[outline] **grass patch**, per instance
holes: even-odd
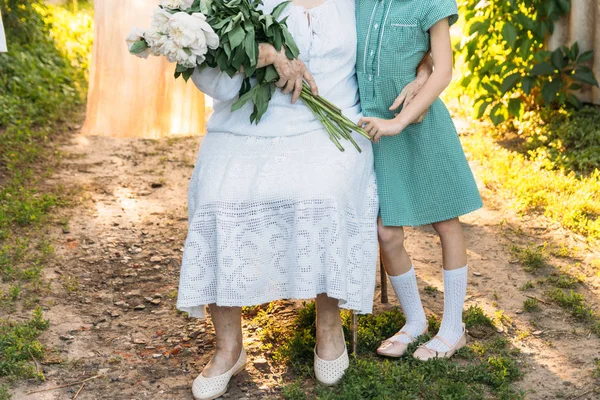
[[[540,162],[533,161],[517,151],[510,150],[501,146],[492,138],[486,135],[487,127],[482,127],[471,135],[463,136],[462,141],[471,159],[477,161],[481,166],[477,173],[486,186],[507,200],[514,209],[521,213],[541,214],[558,223],[563,227],[586,237],[593,242],[600,240],[600,171],[595,171],[586,176],[579,176],[574,172],[566,172],[559,170],[549,170]]]
[[[567,291],[557,288],[548,292],[548,297],[562,308],[570,312],[577,320],[589,322],[590,321],[594,321],[598,318],[591,307],[587,304],[583,295],[572,290]]]
[[[560,273],[558,274],[554,274],[547,277],[547,282],[559,288],[568,289],[576,288],[579,283],[583,282],[583,278],[573,276],[569,274],[564,274]]]
[[[533,298],[529,298],[524,301],[523,307],[526,312],[537,312],[541,310],[538,299]]]
[[[48,328],[49,322],[43,319],[41,308],[36,308],[30,320],[23,322],[17,322],[6,320],[0,320],[0,376],[36,378],[43,379],[43,375],[32,365],[32,358],[40,359],[43,355],[44,351],[44,347],[37,339],[38,335],[43,331]]]
[[[521,247],[514,244],[511,248],[511,253],[516,256],[519,262],[523,265],[525,270],[529,272],[534,272],[542,268],[546,265],[545,245],[539,246],[533,245],[529,245],[526,247]]]
[[[298,310],[295,320],[288,324],[267,322],[266,318],[273,318],[265,308],[265,314],[258,313],[252,322],[260,326],[263,340],[274,340],[267,344],[275,349],[273,358],[289,367],[294,376],[293,382],[283,387],[282,394],[285,399],[412,399],[416,398],[463,399],[482,399],[491,396],[504,399],[522,399],[522,395],[511,386],[521,375],[515,359],[516,353],[505,339],[497,337],[475,343],[463,349],[451,360],[432,360],[424,363],[407,356],[398,361],[376,357],[374,351],[381,341],[395,333],[405,322],[401,312],[396,308],[374,315],[359,316],[358,357],[353,359],[344,379],[338,386],[328,388],[316,385],[305,385],[304,380],[312,376],[313,349],[315,344],[315,303],[308,303]],[[471,306],[465,313],[465,321],[469,327],[493,327],[493,322],[478,306]],[[346,338],[350,337],[348,327],[350,315],[345,313],[343,319]],[[409,351],[417,347],[414,343]]]
[[[535,287],[534,283],[530,280],[529,280],[523,284],[519,289],[522,291],[526,291],[534,288]]]

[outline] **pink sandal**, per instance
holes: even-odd
[[[427,333],[428,329],[428,325],[426,325],[425,329],[420,335],[415,338],[409,334],[403,331],[398,332],[398,333],[390,338],[383,341],[377,350],[377,354],[383,356],[397,358],[402,357],[406,352],[409,345],[417,341],[418,337],[419,337]],[[411,343],[406,343],[400,342],[394,339],[395,338],[401,336],[399,335],[404,335],[408,337]]]
[[[431,341],[428,342],[418,347],[416,351],[413,353],[413,357],[422,361],[426,361],[433,358],[449,358],[455,354],[458,350],[466,345],[467,338],[466,337],[466,327],[464,323],[462,324],[463,330],[462,335],[454,346],[449,343],[444,339],[436,335],[432,340],[436,339],[448,346],[449,350],[445,352],[439,352],[431,349],[427,346]]]

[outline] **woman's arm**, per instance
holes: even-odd
[[[433,60],[429,52],[427,52],[417,67],[416,78],[404,87],[398,97],[394,101],[389,110],[393,111],[397,109],[402,105],[407,106],[411,103],[414,98],[420,91],[433,72]],[[422,122],[428,111],[428,108],[424,113],[420,115],[418,119],[412,122]]]
[[[433,25],[430,30],[431,47],[433,60],[435,67],[434,71],[410,104],[404,107],[400,113],[392,120],[385,120],[377,118],[365,117],[360,120],[358,125],[363,125],[375,142],[377,142],[381,136],[392,136],[401,133],[406,127],[420,116],[424,112],[428,109],[450,83],[452,78],[452,50],[450,38],[448,18],[444,18]]]
[[[311,88],[314,94],[318,95],[317,85],[304,63],[298,60],[288,60],[284,52],[277,52],[273,46],[268,44],[260,44],[257,68],[261,68],[269,65],[273,65],[279,74],[281,79],[275,85],[281,88],[283,93],[289,93],[293,91],[292,102],[294,103],[299,97],[301,93],[303,79],[305,79]],[[216,68],[206,68],[200,71],[197,68],[192,75],[192,80],[199,90],[217,100],[226,101],[234,99],[238,94],[243,82],[244,78],[243,74],[239,73],[231,77],[225,73]]]

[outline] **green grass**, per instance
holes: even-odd
[[[568,289],[576,288],[583,280],[581,278],[572,276],[573,275],[562,273],[559,273],[548,276],[547,281],[550,284],[559,288]]]
[[[574,172],[546,169],[541,161],[532,161],[519,152],[504,147],[487,134],[488,126],[480,124],[473,133],[462,137],[462,142],[471,159],[482,166],[476,171],[486,187],[498,194],[513,208],[521,214],[543,215],[567,229],[587,237],[590,242],[600,242],[600,171],[596,171],[584,176],[579,176]]]
[[[526,247],[521,247],[514,244],[511,248],[511,253],[516,256],[519,262],[523,265],[525,270],[529,272],[534,272],[544,267],[546,264],[545,245],[541,246],[530,245]]]
[[[44,351],[44,347],[37,339],[40,333],[48,328],[49,322],[43,319],[41,308],[36,308],[33,312],[32,318],[24,322],[17,322],[6,320],[0,320],[0,377],[5,376],[37,378],[43,379],[43,375],[32,364],[33,358],[40,359],[43,355]]]
[[[564,309],[570,312],[577,320],[584,321],[593,321],[597,319],[597,317],[592,308],[587,304],[583,295],[572,290],[567,291],[557,288],[548,292],[548,297]]]
[[[523,308],[526,312],[536,312],[540,311],[539,301],[537,299],[533,298],[529,298],[524,301]]]
[[[383,359],[376,356],[374,351],[381,341],[395,333],[405,323],[402,313],[396,308],[373,315],[359,316],[358,356],[353,359],[344,379],[339,385],[330,388],[304,383],[312,377],[313,350],[315,343],[315,303],[308,303],[298,310],[295,320],[287,324],[273,320],[271,305],[259,312],[251,322],[261,327],[263,346],[274,348],[273,359],[287,366],[295,380],[283,387],[282,394],[288,400],[313,399],[413,399],[417,398],[432,399],[482,399],[491,396],[503,399],[518,399],[524,397],[511,384],[521,376],[515,357],[518,351],[510,348],[508,341],[495,335],[488,340],[475,342],[463,349],[451,360],[434,360],[423,363],[408,356],[398,360]],[[472,329],[493,327],[493,322],[479,307],[473,306],[464,312],[465,323]],[[349,339],[350,313],[344,313],[343,319],[346,338]],[[429,319],[439,324],[439,317]],[[408,351],[413,351],[418,344],[413,344]]]
[[[522,291],[526,291],[527,290],[532,289],[535,287],[534,283],[530,280],[529,280],[523,284],[519,289]]]
[[[56,148],[64,123],[73,119],[82,107],[86,97],[87,73],[92,36],[92,17],[86,12],[76,15],[63,8],[46,5],[41,1],[16,2],[12,0],[0,0],[0,6],[9,43],[9,52],[0,54],[0,161],[0,280],[8,289],[0,295],[0,364],[0,376],[10,383],[19,378],[43,378],[42,372],[36,369],[34,360],[43,358],[44,347],[36,338],[48,326],[37,304],[47,285],[42,278],[43,268],[53,255],[53,247],[44,237],[44,227],[50,222],[53,208],[66,204],[70,194],[60,187],[50,187],[47,182],[61,158]],[[9,384],[0,385],[0,400],[10,399]],[[26,318],[33,308],[33,315]]]

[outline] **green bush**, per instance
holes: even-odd
[[[521,118],[524,112],[535,108],[539,105],[561,105],[570,104],[579,108],[580,103],[572,93],[584,84],[598,85],[588,64],[594,55],[589,51],[581,53],[576,42],[571,48],[563,47],[551,52],[543,51],[545,38],[553,31],[555,21],[570,11],[570,0],[550,0],[494,1],[464,0],[460,5],[461,14],[465,19],[464,30],[465,37],[457,46],[457,51],[464,61],[466,70],[460,82],[464,93],[475,102],[476,117],[489,116],[495,125],[513,117]]]
[[[523,122],[515,122],[515,129],[524,140],[523,150],[527,152],[529,158],[534,161],[539,162],[547,169],[553,169],[571,171],[581,174],[590,174],[596,169],[600,169],[600,110],[596,107],[586,107],[579,110],[565,110],[549,112],[531,113],[525,117]]]

